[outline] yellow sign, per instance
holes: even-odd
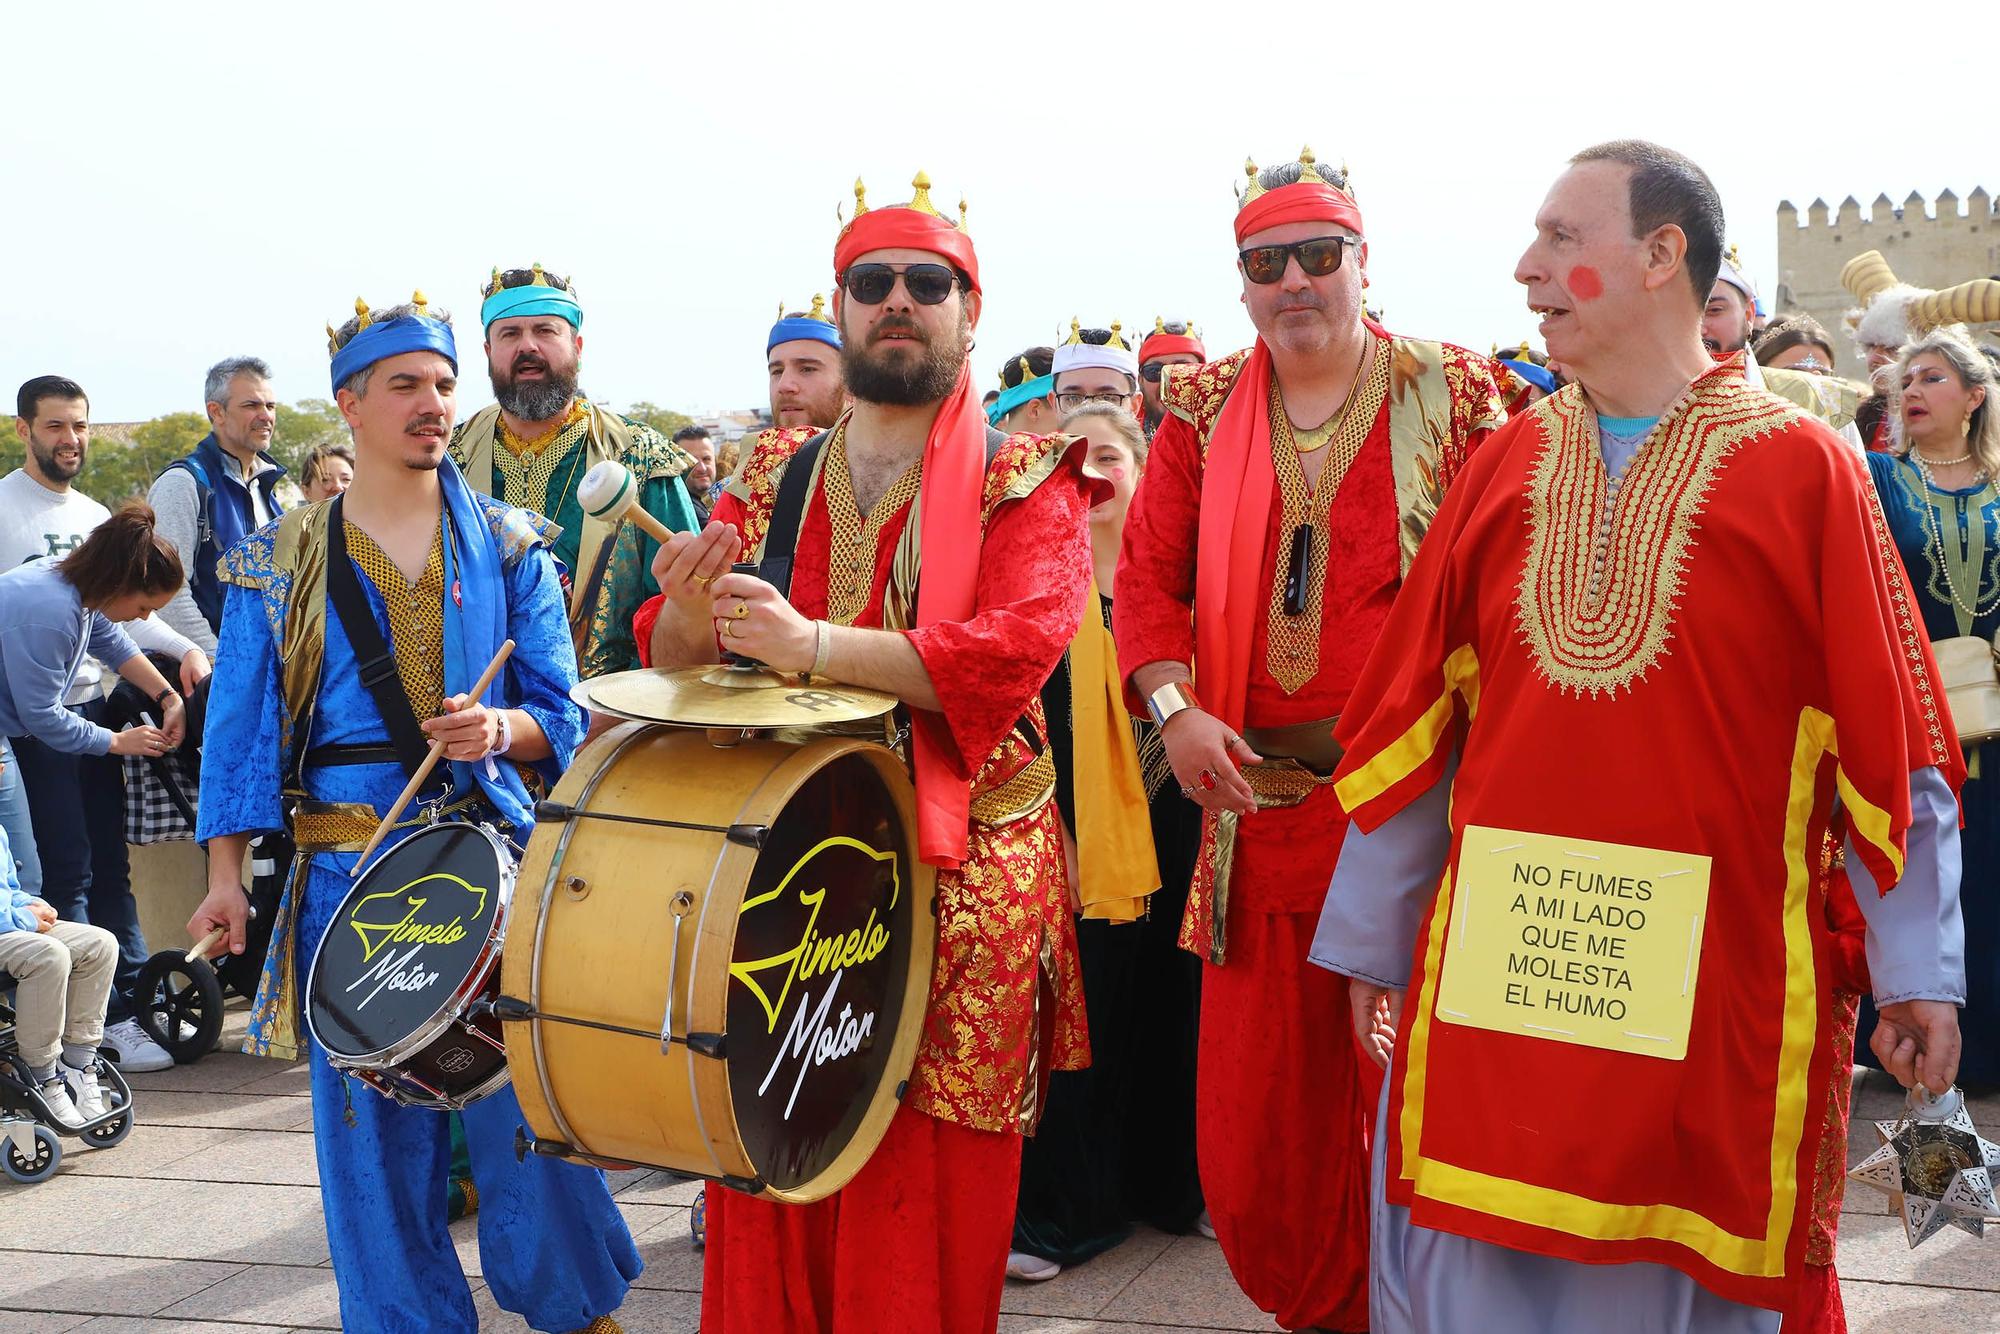
[[[1700,957],[1712,862],[1705,856],[1468,825],[1461,842],[1437,1011],[1444,1022],[1674,1060],[1685,1058]]]

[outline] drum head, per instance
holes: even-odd
[[[758,858],[744,895],[736,930],[727,1005],[729,1079],[735,1117],[748,1156],[767,1184],[785,1192],[822,1175],[854,1138],[890,1071],[892,1046],[900,1024],[921,1022],[921,1012],[903,1013],[913,940],[912,907],[919,901],[910,854],[915,839],[882,775],[862,754],[849,753],[815,771],[786,804]]]
[[[488,945],[495,917],[503,910],[504,853],[491,835],[471,824],[441,824],[411,834],[371,866],[348,894],[320,942],[307,991],[306,1010],[313,1035],[330,1054],[355,1059],[379,1056],[416,1035],[443,1011],[467,980]]]

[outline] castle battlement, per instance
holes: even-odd
[[[1840,373],[1864,379],[1864,365],[1848,340],[1844,317],[1855,302],[1840,283],[1840,271],[1851,258],[1868,250],[1880,251],[1900,280],[1924,288],[1940,288],[1982,276],[2000,276],[2000,215],[1988,190],[1978,185],[1962,199],[1948,187],[1930,201],[1914,190],[1899,204],[1882,192],[1866,208],[1851,194],[1834,207],[1815,197],[1802,214],[1789,199],[1778,203],[1776,214],[1780,284],[1768,305],[1774,315],[1806,311],[1835,335]]]

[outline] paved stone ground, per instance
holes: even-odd
[[[31,1188],[0,1179],[0,1334],[136,1334],[249,1334],[338,1328],[335,1286],[320,1218],[305,1071],[233,1053],[243,1021],[239,1004],[222,1051],[188,1067],[134,1079],[139,1124],[124,1145],[109,1151],[69,1150],[56,1178]],[[1164,1334],[1168,1331],[1271,1331],[1276,1326],[1241,1297],[1213,1241],[1145,1232],[1089,1265],[1041,1285],[1010,1284],[1000,1327],[1008,1334]],[[1849,1192],[1839,1260],[1851,1326],[1859,1334],[1888,1334],[1910,1328],[2000,1330],[2000,1239],[1981,1244],[1952,1230],[1911,1253],[1881,1194],[1859,1188]],[[688,1246],[688,1208],[697,1187],[644,1171],[619,1175],[613,1186],[647,1264],[620,1317],[633,1334],[694,1330],[698,1316],[699,1255]],[[1893,1115],[1902,1097],[1885,1076],[1871,1074],[1858,1085],[1851,1162],[1874,1146],[1868,1117]],[[518,1332],[522,1322],[498,1312],[479,1280],[472,1221],[454,1228],[486,1330]],[[2000,1139],[2000,1095],[1978,1100],[1975,1112],[1986,1134]]]

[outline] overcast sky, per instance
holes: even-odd
[[[1229,227],[1243,160],[1289,161],[1307,141],[1326,162],[1348,161],[1369,228],[1373,301],[1395,330],[1487,348],[1533,332],[1511,272],[1541,198],[1569,152],[1611,136],[1651,137],[1693,155],[1716,179],[1744,257],[1767,296],[1775,286],[1776,203],[2000,187],[1992,111],[1931,73],[1869,72],[1867,60],[1910,58],[1990,22],[1985,5],[1635,6],[1266,5],[750,4],[563,4],[91,5],[10,6],[0,38],[6,277],[0,380],[57,371],[84,383],[103,422],[197,409],[207,363],[243,351],[269,359],[283,399],[327,395],[324,324],[419,288],[458,316],[467,380],[461,413],[490,400],[477,343],[478,286],[490,269],[539,262],[575,277],[585,310],[585,387],[599,398],[699,411],[764,403],[763,342],[773,313],[829,288],[835,209],[861,174],[875,203],[904,201],[915,169],[929,171],[941,207],[967,197],[987,298],[973,370],[984,389],[1004,357],[1069,325],[1193,317],[1214,354],[1248,342]],[[1893,109],[1904,95],[1945,106],[1962,97],[1963,125]]]

